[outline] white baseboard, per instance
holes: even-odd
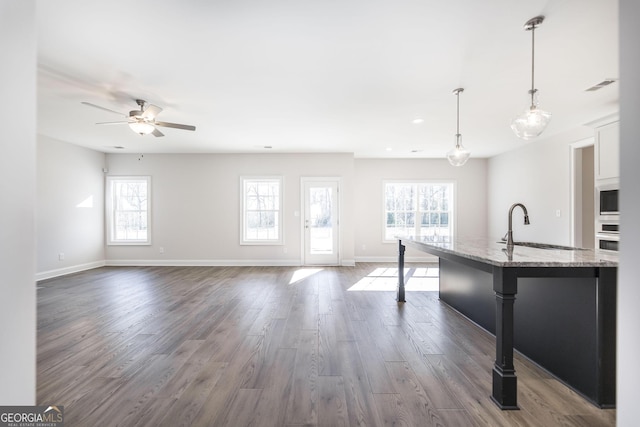
[[[301,266],[300,260],[291,259],[289,260],[106,260],[106,266]]]
[[[36,281],[39,281],[61,276],[65,275],[79,272],[91,269],[102,267],[106,265],[106,261],[102,260],[103,261],[99,261],[88,263],[52,270],[36,273],[35,278]]]
[[[341,266],[345,266],[354,267],[356,263],[357,262],[353,259],[343,259],[340,264]]]

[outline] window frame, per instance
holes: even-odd
[[[387,227],[386,189],[388,184],[395,184],[414,185],[417,187],[420,185],[449,185],[451,193],[449,200],[448,199],[449,207],[448,211],[449,216],[450,238],[451,240],[455,239],[457,215],[456,209],[457,205],[457,184],[455,180],[383,180],[382,185],[382,229],[381,231],[382,243],[396,243],[397,239],[388,239],[386,231]],[[420,223],[419,218],[420,212],[417,205],[413,211],[415,218],[414,231],[414,235],[419,235],[420,229]],[[416,206],[419,200],[416,199]]]
[[[106,176],[106,182],[105,201],[106,219],[105,223],[106,229],[107,245],[112,246],[147,246],[151,245],[152,224],[152,195],[151,176]],[[130,239],[124,240],[115,238],[115,226],[114,222],[115,218],[115,196],[113,193],[113,187],[115,182],[146,182],[147,190],[147,207],[146,211],[147,231],[147,235],[146,239]]]
[[[244,176],[240,176],[240,245],[247,246],[275,246],[284,245],[284,214],[283,210],[284,202],[284,177],[271,175],[251,176],[248,175]],[[273,212],[277,212],[278,222],[278,236],[274,239],[253,239],[247,238],[247,215],[246,206],[247,202],[246,185],[247,182],[278,182],[278,208]]]

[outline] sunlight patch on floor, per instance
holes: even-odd
[[[296,270],[293,274],[291,279],[289,283],[290,285],[296,283],[305,279],[323,270],[322,268],[303,268]]]
[[[396,291],[398,282],[398,268],[377,268],[349,288],[348,291]],[[405,282],[405,291],[437,291],[439,283],[439,271],[438,267],[427,267],[423,268],[404,268]]]

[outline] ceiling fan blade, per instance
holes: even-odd
[[[168,127],[171,128],[175,128],[185,130],[195,131],[196,127],[191,125],[178,124],[165,122],[157,122],[157,120],[154,124],[158,126]]]
[[[82,104],[96,108],[113,113],[126,117],[126,115],[122,113],[109,109],[104,107],[98,106],[98,105],[83,101]]]
[[[145,118],[154,119],[162,110],[163,109],[155,105],[150,104],[144,111],[141,115],[141,117]]]
[[[106,125],[123,124],[127,124],[130,122],[124,121],[120,121],[116,122],[99,122],[95,124],[102,125]]]
[[[160,132],[156,127],[152,133],[155,137],[162,137],[165,135],[161,132]]]

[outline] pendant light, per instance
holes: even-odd
[[[470,152],[463,147],[461,140],[461,136],[459,128],[460,108],[459,98],[459,94],[465,90],[462,88],[458,88],[453,91],[457,98],[457,122],[455,140],[456,144],[454,148],[447,153],[447,158],[450,164],[454,166],[462,166],[466,163],[470,156]]]
[[[524,30],[532,32],[531,89],[529,90],[530,98],[530,107],[514,119],[511,125],[512,129],[517,136],[523,139],[528,140],[539,136],[545,129],[551,118],[551,113],[545,111],[538,108],[537,91],[534,84],[535,44],[535,29],[544,21],[544,16],[538,16],[531,19],[525,23]]]

